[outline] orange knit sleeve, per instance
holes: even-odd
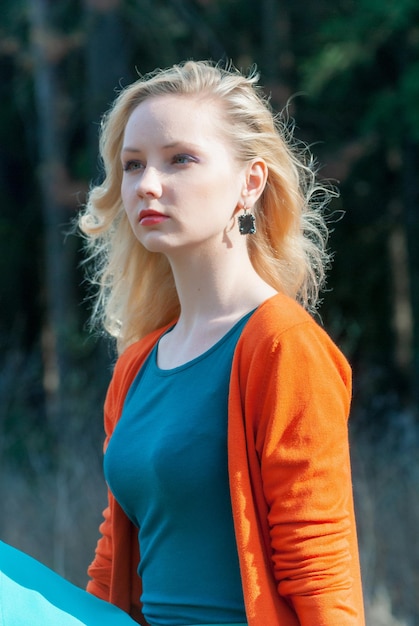
[[[320,327],[311,321],[298,324],[286,330],[274,341],[269,357],[264,364],[264,373],[258,393],[260,399],[256,445],[260,461],[263,489],[268,508],[268,522],[270,530],[271,554],[278,593],[292,605],[302,626],[359,626],[363,624],[358,556],[353,507],[347,424],[350,399],[350,369],[344,357]]]
[[[97,543],[94,559],[88,569],[88,574],[91,579],[87,585],[87,591],[97,596],[106,601],[110,601],[110,592],[112,572],[113,548],[113,518],[112,511],[113,497],[108,488],[108,506],[103,512],[103,521],[99,527],[100,537]],[[104,407],[104,421],[106,437],[103,447],[105,451],[117,420],[117,405],[116,400],[117,394],[116,389],[117,385],[118,373],[113,378],[108,389]]]

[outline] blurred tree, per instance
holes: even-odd
[[[331,5],[325,0],[317,2],[262,0],[87,0],[55,2],[44,0],[7,2],[0,0],[2,15],[0,34],[1,89],[12,97],[2,99],[0,120],[2,173],[0,235],[3,251],[2,266],[13,264],[19,280],[5,279],[3,287],[3,336],[11,320],[29,342],[36,342],[39,327],[44,328],[50,374],[45,379],[55,384],[70,367],[75,334],[86,313],[75,304],[82,297],[75,287],[80,278],[75,269],[79,259],[74,238],[63,236],[90,179],[102,175],[96,170],[98,122],[120,87],[157,66],[165,66],[188,57],[230,59],[244,70],[256,62],[275,108],[282,109],[293,94],[303,92],[303,97],[292,98],[289,109],[302,129],[296,133],[311,144],[325,166],[324,175],[341,180],[342,200],[334,208],[346,210],[345,220],[336,224],[331,246],[338,250],[331,280],[335,290],[327,296],[323,314],[326,324],[355,362],[385,363],[389,372],[411,390],[418,379],[418,186],[417,182],[419,123],[417,110],[418,84],[418,10],[416,1],[339,0]],[[24,135],[24,149],[14,147],[12,135]],[[43,243],[45,263],[29,261],[38,257]],[[26,184],[21,186],[18,175],[24,171]],[[37,218],[42,207],[42,224]]]
[[[67,165],[70,146],[71,126],[71,115],[74,104],[69,98],[63,76],[66,62],[73,49],[80,47],[80,39],[72,28],[67,35],[62,28],[62,6],[48,0],[34,0],[30,4],[28,13],[33,66],[33,78],[37,119],[38,168],[44,231],[44,257],[46,310],[43,328],[44,380],[47,402],[46,407],[55,431],[66,420],[68,403],[65,391],[65,383],[71,369],[69,344],[77,329],[76,304],[73,276],[75,263],[74,246],[64,240],[64,231],[68,224],[77,201],[76,195],[84,186],[78,182],[74,181]]]
[[[0,97],[1,104],[0,127],[0,267],[2,278],[0,285],[0,304],[1,310],[0,339],[3,350],[14,341],[28,346],[39,334],[39,314],[35,303],[39,297],[39,284],[36,273],[38,261],[41,231],[39,201],[34,177],[30,146],[31,142],[31,129],[35,128],[33,110],[27,104],[30,99],[27,77],[27,56],[24,51],[25,23],[21,2],[11,4],[4,2],[0,6],[1,15],[0,30]]]
[[[419,8],[415,0],[403,0],[399,2],[360,0],[356,2],[345,0],[334,4],[322,17],[322,23],[312,33],[308,53],[302,58],[301,86],[310,96],[310,105],[318,117],[315,124],[322,125],[322,135],[336,151],[336,158],[326,172],[343,181],[343,198],[348,210],[343,230],[339,227],[340,276],[335,275],[336,298],[345,306],[344,316],[358,327],[358,337],[352,343],[357,357],[361,359],[360,350],[369,350],[369,358],[385,362],[400,383],[399,391],[406,401],[419,403],[419,257],[417,242],[419,238],[419,183],[417,175],[419,160],[419,118],[417,106],[419,78]],[[354,247],[364,253],[354,255]]]
[[[84,97],[84,117],[86,126],[88,130],[86,139],[89,157],[90,172],[93,177],[97,165],[98,133],[100,118],[113,100],[117,87],[132,80],[133,76],[133,69],[129,61],[130,48],[134,44],[126,34],[129,29],[128,22],[124,19],[121,0],[84,0],[83,6],[84,20],[84,55],[86,62],[86,68],[85,79],[80,87]]]

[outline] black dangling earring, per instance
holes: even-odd
[[[251,213],[247,213],[247,208],[243,206],[244,213],[238,216],[239,228],[240,234],[245,235],[252,235],[256,233],[255,216]]]

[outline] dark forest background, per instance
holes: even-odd
[[[230,59],[243,70],[257,63],[263,83],[277,111],[286,108],[296,123],[296,137],[311,145],[325,176],[339,185],[341,194],[330,209],[333,228],[330,243],[335,259],[321,311],[323,324],[349,358],[354,370],[354,396],[350,430],[368,626],[411,626],[419,623],[419,422],[419,3],[415,0],[58,0],[0,0],[0,496],[2,503],[0,538],[29,552],[75,582],[84,586],[86,567],[92,556],[106,494],[101,473],[102,405],[115,354],[111,342],[88,331],[89,295],[83,276],[81,239],[70,228],[91,181],[101,177],[97,154],[98,123],[120,87],[128,84],[139,74],[189,58]]]

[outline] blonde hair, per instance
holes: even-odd
[[[170,266],[164,255],[147,251],[135,237],[128,222],[121,199],[122,168],[120,158],[125,127],[132,111],[147,98],[168,94],[179,94],[208,98],[221,104],[225,122],[223,130],[239,162],[246,163],[257,157],[263,158],[268,166],[267,184],[255,208],[257,234],[248,237],[249,255],[256,270],[267,283],[297,300],[308,310],[314,311],[323,282],[329,259],[326,247],[327,231],[322,209],[330,198],[331,191],[316,181],[316,173],[308,150],[299,146],[293,137],[293,130],[282,117],[274,115],[268,100],[257,83],[258,77],[255,71],[246,77],[233,67],[223,68],[206,61],[188,61],[165,70],[158,70],[141,78],[120,92],[110,110],[101,121],[100,150],[105,176],[103,182],[91,189],[86,206],[79,219],[79,226],[86,237],[90,260],[94,261],[91,281],[98,289],[93,319],[101,322],[106,331],[117,338],[119,351],[149,332],[173,320],[179,313],[179,303]]]

